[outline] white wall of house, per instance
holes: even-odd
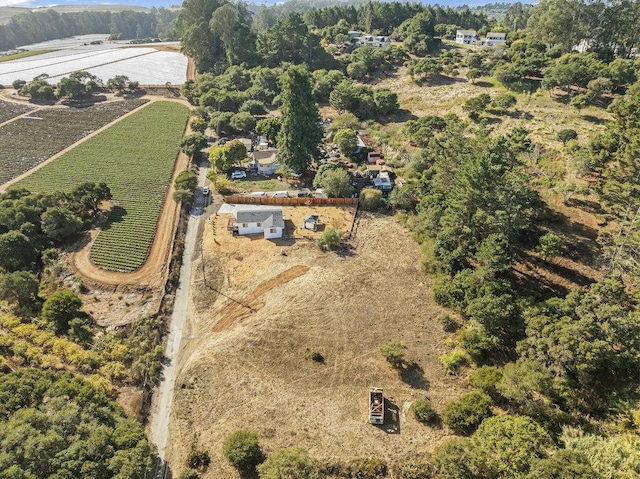
[[[269,227],[264,229],[264,235],[265,239],[274,239],[281,238],[283,235],[283,228],[279,227]]]
[[[237,223],[238,227],[238,234],[242,235],[255,234],[260,234],[264,232],[264,228],[262,223]]]
[[[272,239],[281,238],[283,235],[283,228],[279,227],[264,227],[262,223],[237,223],[239,235],[263,234],[265,239]]]
[[[271,175],[275,174],[275,173],[280,166],[279,162],[275,162],[270,164],[264,165],[258,163],[258,173],[262,175]]]
[[[458,30],[456,33],[456,43],[463,44],[474,44],[477,40],[477,35],[475,31]]]

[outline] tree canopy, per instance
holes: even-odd
[[[282,95],[280,130],[277,137],[278,151],[278,157],[293,171],[300,174],[306,171],[311,161],[319,155],[319,145],[323,135],[317,105],[313,96],[309,71],[304,66],[292,66],[284,73],[280,79]]]
[[[36,369],[25,369],[2,375],[0,379],[0,468],[2,477],[78,477],[142,479],[152,474],[156,451],[148,441],[141,425],[125,416],[121,408],[107,398],[105,394],[84,380],[66,372],[54,373]]]

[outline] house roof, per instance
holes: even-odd
[[[275,163],[277,154],[277,149],[272,148],[269,149],[254,151],[253,154],[254,161],[262,165],[267,165]]]
[[[466,35],[476,35],[476,31],[474,30],[457,30],[457,35],[461,34]]]
[[[238,223],[262,223],[265,228],[272,227],[279,227],[284,228],[285,225],[282,207],[276,206],[244,205],[230,205],[232,208],[232,213]]]
[[[506,39],[506,33],[490,32],[488,32],[486,36],[489,37],[495,38],[499,38]]]

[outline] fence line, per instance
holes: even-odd
[[[236,195],[231,195],[224,198],[226,203],[244,204],[267,205],[294,206],[332,205],[350,205],[354,206],[358,205],[358,198],[284,198],[262,197],[255,197]]]

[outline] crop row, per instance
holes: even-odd
[[[0,127],[0,185],[28,171],[43,161],[128,112],[144,104],[146,100],[127,100],[94,105],[84,108],[61,107],[51,108],[43,108],[27,118],[20,118],[12,122]]]
[[[105,182],[111,189],[114,205],[102,230],[97,237],[91,251],[91,259],[97,265],[107,270],[129,272],[136,270],[144,263],[153,240],[159,215],[166,195],[188,114],[187,107],[171,102],[155,102],[140,110],[78,146],[15,185],[34,191],[68,191],[84,181]]]
[[[27,112],[34,109],[34,107],[30,105],[21,104],[17,103],[13,103],[0,100],[0,123],[3,123],[9,120]]]

